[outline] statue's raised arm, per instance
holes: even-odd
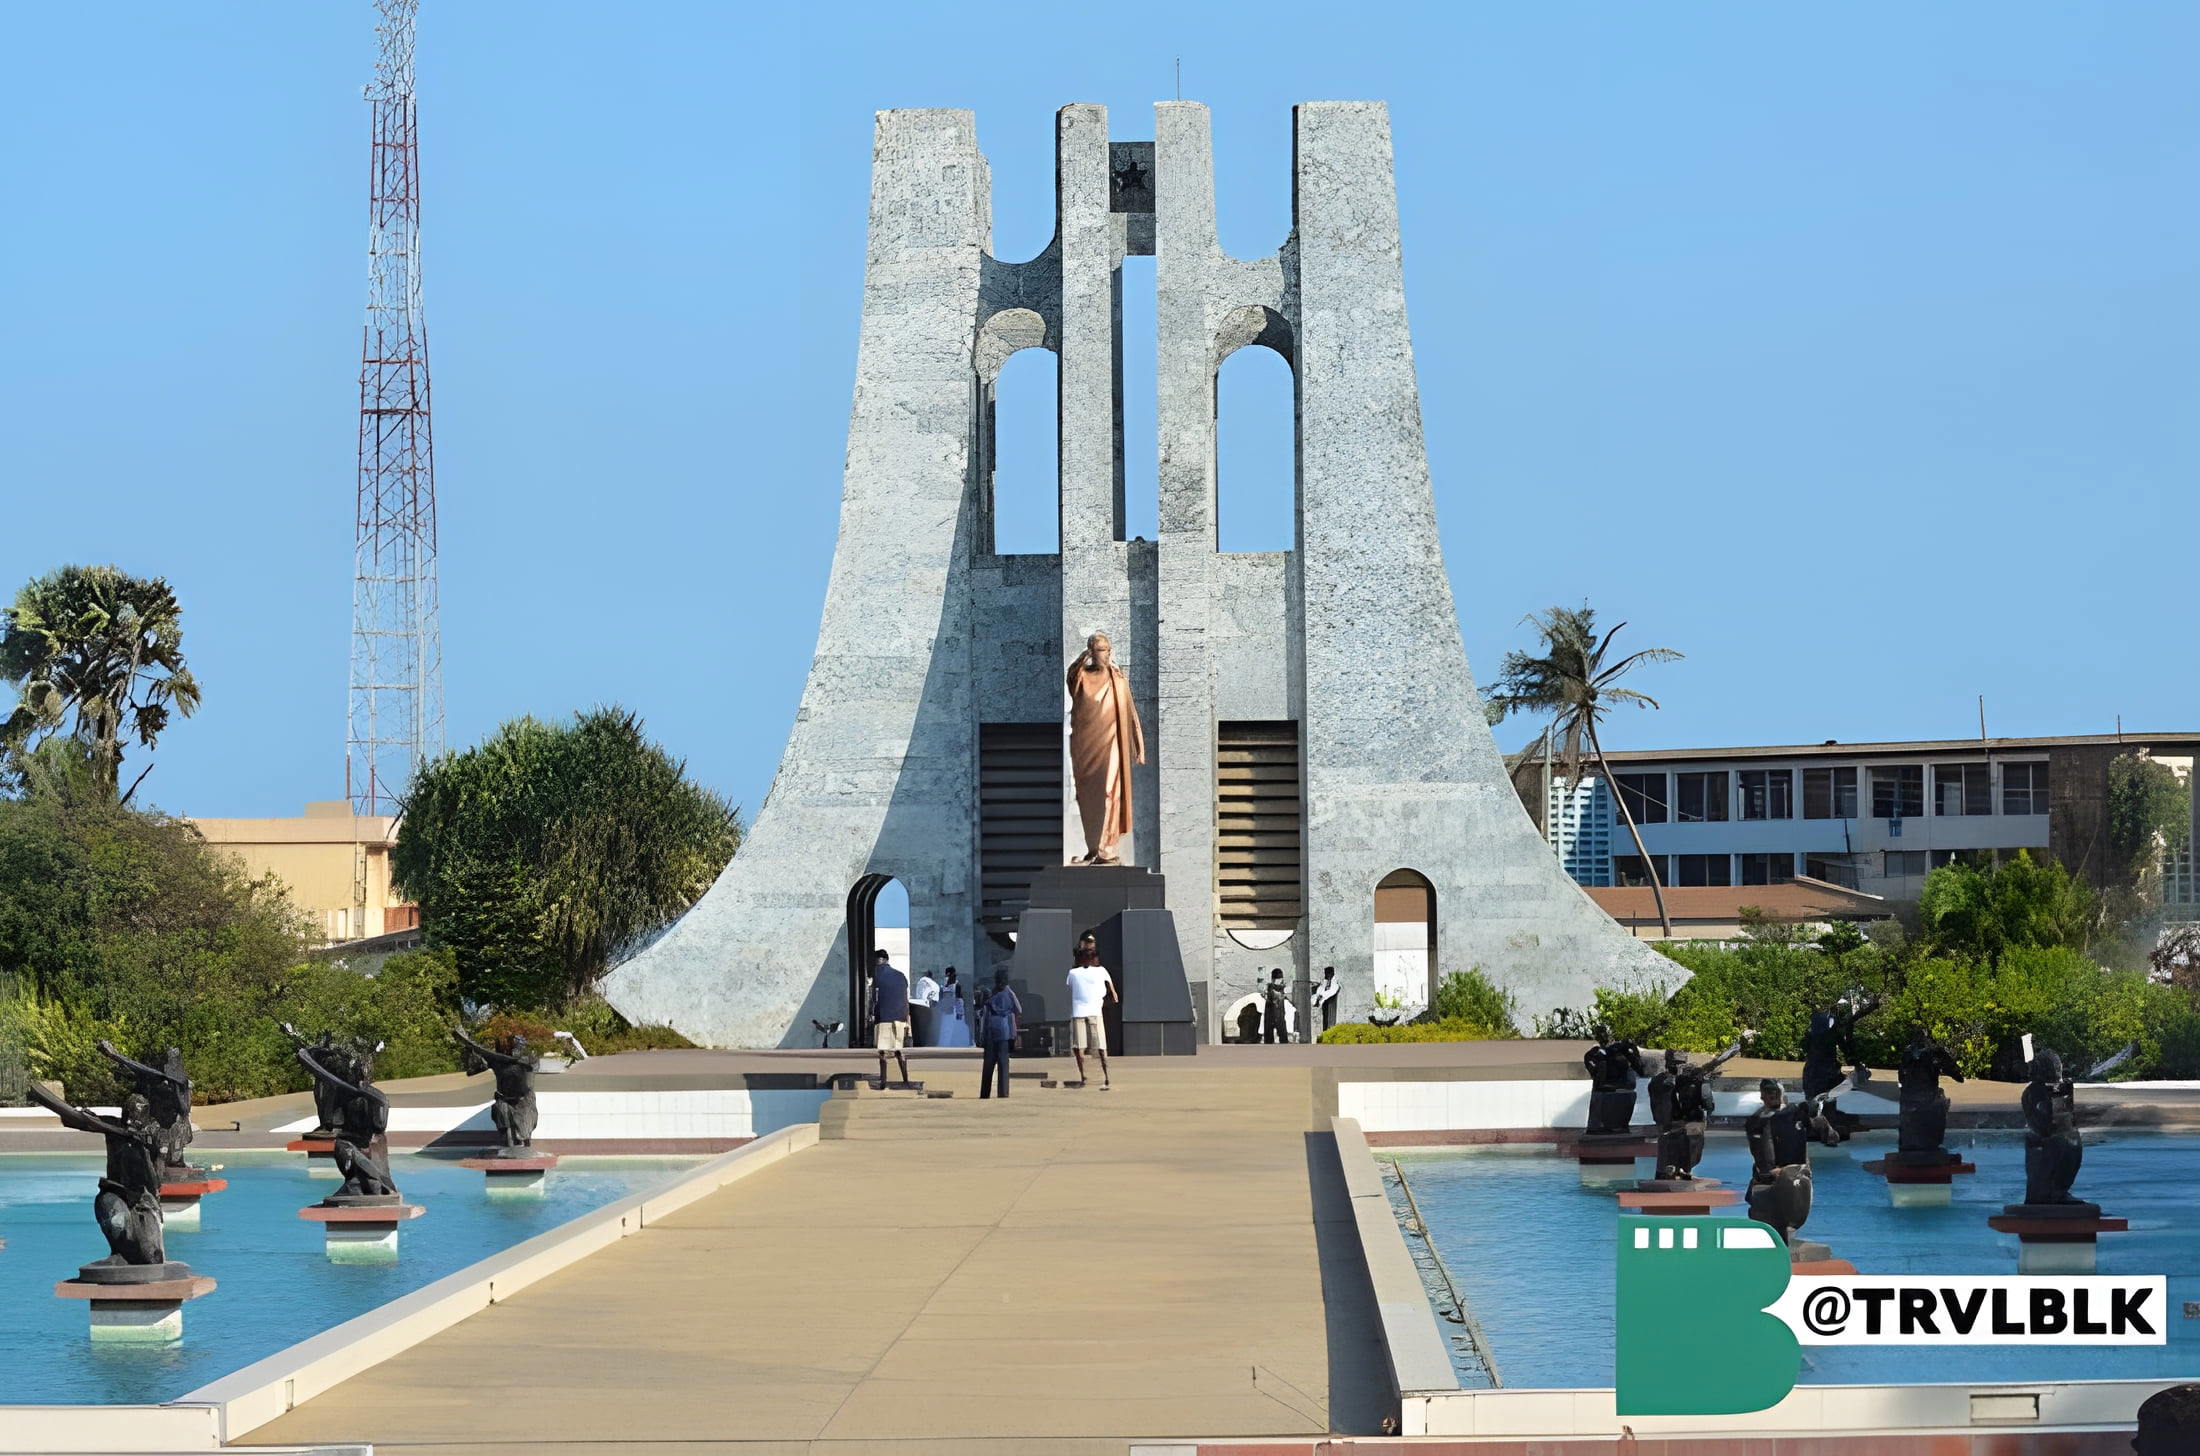
[[[311,1048],[302,1045],[296,1052],[297,1059],[317,1080],[348,1096],[370,1098],[377,1102],[386,1103],[386,1099],[375,1087],[355,1085],[317,1061]]]
[[[525,1064],[525,1059],[497,1051],[468,1036],[461,1027],[454,1026],[450,1035],[456,1044],[472,1052],[491,1067]]]
[[[1755,1031],[1745,1028],[1734,1042],[1702,1067],[1702,1072],[1707,1081],[1722,1066],[1740,1054],[1746,1045],[1755,1035]]]
[[[138,1079],[159,1079],[180,1087],[188,1087],[188,1079],[178,1077],[164,1068],[153,1067],[131,1058],[121,1052],[108,1040],[100,1039],[95,1044],[97,1049],[123,1070]]]
[[[36,1081],[29,1083],[27,1094],[31,1100],[54,1114],[64,1126],[77,1131],[112,1137],[139,1137],[138,1133],[126,1125],[106,1120],[87,1108],[73,1105],[55,1097]]]

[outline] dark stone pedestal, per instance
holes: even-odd
[[[1190,1055],[1197,1047],[1191,995],[1161,874],[1131,866],[1059,866],[1041,870],[1031,883],[1029,907],[1021,914],[1010,980],[1023,1006],[1026,1027],[1065,1023],[1070,1015],[1065,981],[1078,939],[1088,931],[1097,937],[1101,962],[1113,972],[1121,1001],[1108,1006],[1105,1017],[1111,1055]],[[1066,1050],[1068,1037],[1057,1034],[1053,1041]]]

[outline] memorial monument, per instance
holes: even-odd
[[[1798,1104],[1786,1103],[1783,1086],[1769,1077],[1760,1081],[1760,1107],[1745,1119],[1745,1134],[1752,1157],[1752,1173],[1746,1196],[1750,1218],[1774,1228],[1789,1248],[1792,1263],[1817,1263],[1831,1257],[1825,1245],[1796,1239],[1796,1234],[1810,1214],[1813,1190],[1808,1144],[1814,1140],[1836,1147],[1840,1136],[1824,1116],[1822,1104],[1813,1098]]]
[[[167,1344],[182,1337],[182,1304],[214,1290],[215,1281],[166,1256],[161,1191],[166,1164],[163,1130],[147,1097],[134,1091],[123,1098],[118,1119],[110,1120],[88,1108],[68,1104],[34,1081],[26,1088],[31,1101],[55,1115],[66,1128],[103,1137],[107,1162],[94,1199],[94,1216],[111,1252],[80,1267],[75,1278],[55,1284],[56,1296],[88,1301],[91,1339],[101,1343]]]
[[[536,1150],[531,1144],[539,1116],[534,1081],[542,1059],[530,1049],[525,1036],[509,1037],[501,1047],[490,1047],[469,1037],[460,1026],[452,1028],[452,1039],[461,1051],[461,1066],[470,1076],[485,1069],[493,1075],[495,1087],[490,1116],[501,1142],[486,1154],[461,1159],[459,1165],[484,1171],[487,1191],[493,1194],[536,1193],[543,1189],[546,1174],[557,1166],[557,1155]]]
[[[1807,1099],[1821,1101],[1825,1115],[1840,1139],[1846,1142],[1861,1125],[1859,1120],[1840,1111],[1832,1095],[1846,1079],[1860,1082],[1865,1074],[1855,1042],[1855,1025],[1880,1005],[1877,996],[1859,1000],[1843,995],[1832,1006],[1814,1013],[1803,1036],[1802,1089]],[[1844,1072],[1844,1058],[1855,1072]]]
[[[1196,102],[1158,104],[1152,140],[1112,140],[1106,108],[1073,104],[1056,116],[1055,238],[1019,263],[991,254],[991,179],[968,111],[899,109],[877,115],[864,304],[836,549],[812,668],[773,786],[737,856],[688,914],[610,974],[603,992],[622,1013],[723,1046],[794,1046],[837,1019],[860,1044],[871,905],[890,878],[907,890],[914,967],[968,966],[980,985],[1007,964],[1024,994],[1059,982],[1068,960],[1027,971],[1022,919],[1034,907],[1069,913],[1071,938],[1132,910],[1166,913],[1175,954],[1154,959],[1160,920],[1124,927],[1125,1017],[1164,1050],[1282,961],[1294,982],[1334,964],[1344,1020],[1372,1009],[1376,887],[1406,871],[1426,892],[1427,976],[1476,964],[1528,1006],[1585,1005],[1595,987],[1674,968],[1618,927],[1564,874],[1511,791],[1468,667],[1438,536],[1407,322],[1388,113],[1379,102],[1308,102],[1292,112],[1294,227],[1266,257],[1230,258],[1217,241],[1208,111]],[[1296,376],[1295,544],[1283,552],[1217,550],[1216,370],[1249,345],[1275,350]],[[1001,554],[994,536],[995,385],[1004,361],[1021,349],[1051,350],[1059,364],[1059,545],[1045,554]],[[1157,289],[1158,540],[1134,539],[1125,522],[1123,260],[1152,255]],[[1106,644],[1109,668],[1062,669]],[[1137,1004],[1142,965],[1159,1000]]]
[[[1599,1023],[1592,1029],[1596,1043],[1582,1057],[1591,1082],[1585,1128],[1570,1148],[1586,1185],[1633,1181],[1633,1163],[1638,1157],[1655,1155],[1656,1145],[1648,1131],[1636,1131],[1631,1124],[1638,1099],[1637,1080],[1653,1074],[1641,1047],[1631,1039],[1617,1037],[1606,1024]]]
[[[103,1038],[95,1045],[132,1084],[146,1104],[158,1133],[162,1163],[159,1197],[165,1229],[188,1233],[202,1228],[202,1198],[228,1188],[227,1180],[213,1176],[213,1170],[195,1167],[185,1161],[184,1152],[195,1136],[191,1121],[191,1084],[178,1047],[168,1047],[158,1066],[129,1058]]]
[[[1900,1094],[1897,1151],[1886,1158],[1863,1163],[1863,1170],[1886,1178],[1893,1207],[1946,1206],[1952,1202],[1952,1180],[1957,1175],[1975,1173],[1975,1166],[1943,1146],[1951,1102],[1939,1081],[1944,1074],[1962,1082],[1965,1075],[1945,1048],[1932,1041],[1924,1025],[1914,1025],[1898,1071]]]
[[[338,1066],[325,1065],[314,1047],[300,1044],[294,1054],[309,1074],[333,1093],[335,1130],[333,1160],[344,1181],[338,1191],[299,1212],[301,1218],[324,1224],[327,1254],[332,1261],[344,1263],[383,1263],[397,1259],[399,1224],[425,1212],[419,1206],[406,1204],[390,1175],[387,1136],[389,1107],[386,1097],[373,1085],[371,1059],[349,1056]]]
[[[2026,1126],[2025,1201],[2005,1206],[2001,1215],[1988,1218],[1989,1227],[2019,1236],[2019,1273],[2092,1273],[2096,1266],[2096,1244],[2099,1233],[2127,1231],[2127,1219],[2103,1216],[2100,1205],[2076,1197],[2071,1191],[2082,1163],[2082,1138],[2075,1121],[2074,1083],[2066,1076],[2059,1054],[2043,1048],[2029,1063],[2030,1078],[2019,1100]]]

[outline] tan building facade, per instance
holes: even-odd
[[[399,820],[394,816],[355,816],[346,801],[309,802],[297,818],[199,818],[191,821],[208,843],[232,853],[253,876],[272,875],[288,887],[293,902],[306,916],[319,942],[333,944],[414,928],[419,920],[417,907],[403,901],[391,885],[390,859]]]

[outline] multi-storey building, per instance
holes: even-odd
[[[388,856],[396,841],[398,820],[395,816],[354,815],[347,800],[308,803],[299,818],[198,818],[191,821],[208,843],[230,853],[252,876],[273,876],[288,889],[293,905],[303,913],[316,940],[329,946],[419,929],[419,908],[405,900],[392,885]]]
[[[1515,775],[1562,862],[1582,885],[1620,887],[1647,884],[1646,868],[1617,809],[1624,803],[1664,884],[1688,887],[1781,884],[1803,875],[1898,901],[1915,898],[1929,870],[1957,860],[1988,865],[2023,852],[2060,861],[2095,884],[2108,871],[2107,767],[2120,754],[2148,755],[2188,778],[2200,749],[2200,732],[1693,749],[1607,753],[1616,784],[1599,778],[1545,789],[1533,764]],[[2168,875],[2184,893],[2192,873],[2180,863]]]

